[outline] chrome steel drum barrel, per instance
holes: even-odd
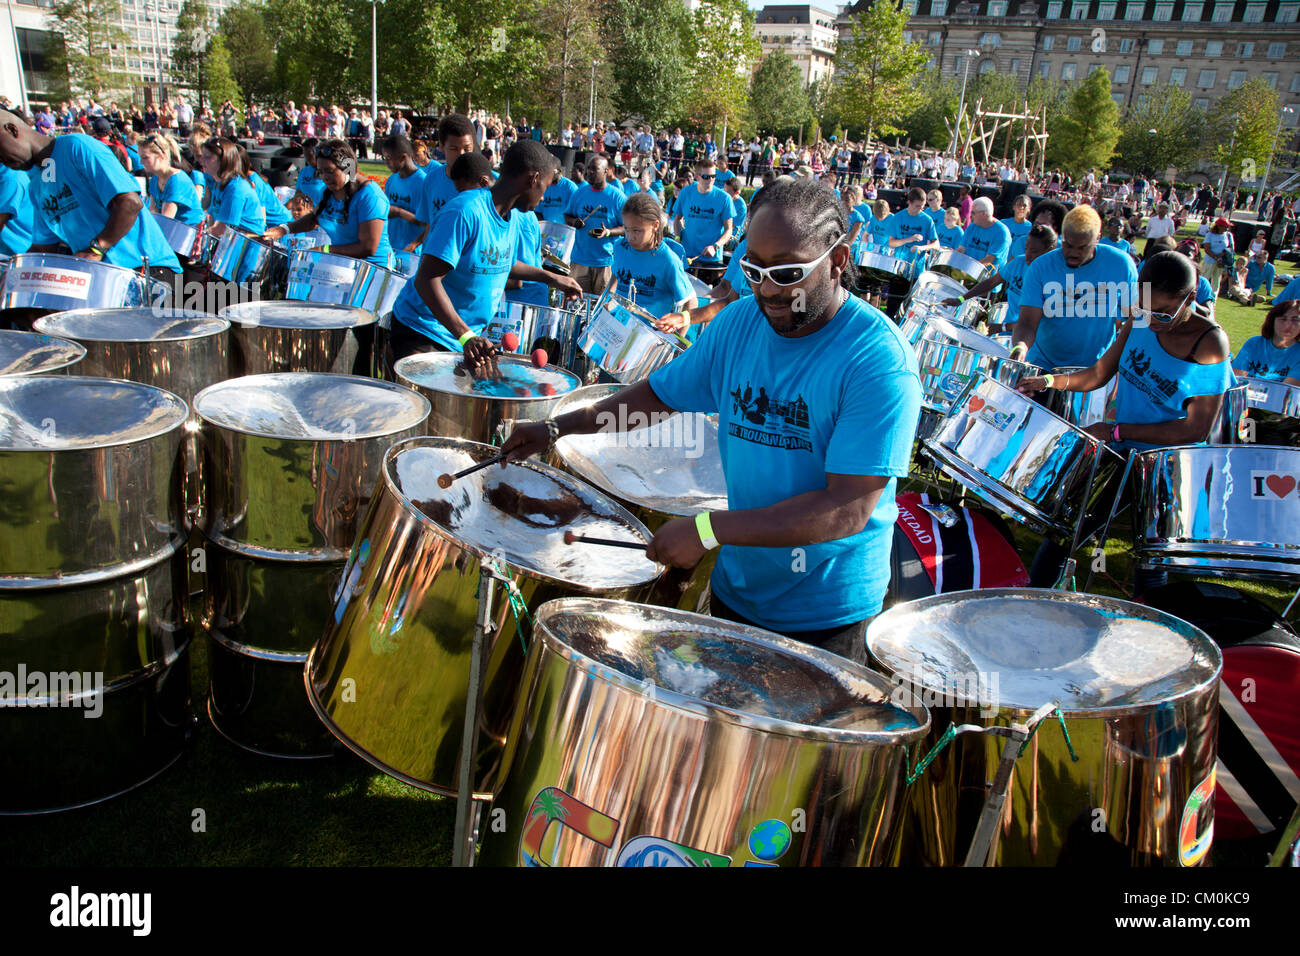
[[[400,359],[394,367],[397,382],[421,393],[431,402],[432,409],[428,422],[428,434],[465,439],[490,444],[506,438],[507,422],[540,421],[550,417],[551,409],[560,398],[578,388],[580,383],[576,375],[555,366],[538,369],[528,360],[503,356],[498,359],[502,380],[474,379],[463,367],[462,353],[415,353]]]
[[[1253,377],[1239,377],[1236,381],[1246,387],[1246,402],[1253,435],[1247,436],[1258,444],[1290,445],[1300,444],[1300,387]]]
[[[976,259],[955,251],[942,249],[930,253],[925,265],[926,270],[944,275],[958,282],[967,289],[973,288],[988,274],[989,266]]]
[[[1191,866],[1203,862],[1212,839],[1220,653],[1209,637],[1189,623],[1145,606],[1095,595],[1025,589],[994,589],[937,595],[899,605],[873,620],[866,639],[874,664],[931,708],[930,747],[950,725],[1006,726],[1026,720],[1039,706],[1056,702],[1064,716],[1068,745],[1058,718],[1045,719],[1016,761],[998,834],[995,862],[1003,866]],[[964,734],[942,751],[912,788],[900,848],[901,863],[959,865],[966,855],[1006,741],[992,734]]]
[[[1291,580],[1300,575],[1300,517],[1295,506],[1300,495],[1300,449],[1259,445],[1200,445],[1159,449],[1138,454],[1133,462],[1136,491],[1135,555],[1143,566],[1207,575]]]
[[[611,496],[654,532],[672,519],[728,508],[727,490],[721,462],[716,419],[697,413],[676,413],[655,424],[613,420],[596,433],[567,435],[555,442],[554,463]],[[668,569],[648,602],[693,611],[706,611],[709,579],[717,554],[717,549],[709,551],[693,569]],[[625,388],[618,384],[599,384],[577,389],[555,404],[551,418],[583,408]],[[621,424],[642,427],[617,428]]]
[[[982,373],[1012,388],[1017,387],[1022,379],[1039,374],[1037,367],[1012,359],[1005,348],[974,330],[951,323],[938,316],[932,315],[926,318],[924,328],[914,345],[923,387],[923,409],[946,413],[952,402],[975,376]]]
[[[529,356],[539,347],[547,352],[549,363],[570,371],[576,354],[580,320],[576,313],[557,308],[545,307],[506,300],[499,315],[486,326],[483,335],[506,353]],[[508,333],[513,333],[518,341],[514,350],[504,348],[501,338]]]
[[[273,257],[273,247],[270,242],[228,226],[217,241],[206,264],[212,276],[217,279],[249,286],[259,285],[270,276]]]
[[[279,301],[234,304],[222,310],[221,316],[231,322],[232,356],[232,374],[245,375],[278,372],[326,372],[347,374],[351,372],[358,351],[357,330],[376,323],[375,313],[352,307],[317,303]]]
[[[310,656],[306,674],[308,692],[319,715],[342,742],[387,773],[416,786],[446,794],[456,794],[472,641],[478,608],[481,563],[495,561],[500,573],[511,577],[521,600],[535,611],[545,600],[574,594],[635,599],[646,591],[660,571],[641,550],[562,542],[564,532],[629,541],[648,542],[647,529],[612,500],[564,473],[532,461],[482,469],[442,490],[437,479],[496,456],[497,448],[457,439],[428,437],[408,440],[392,447],[384,458],[382,477],[344,573],[332,619]],[[499,584],[484,674],[483,717],[474,790],[490,797],[515,697],[528,634],[522,610],[517,617]]]
[[[171,288],[168,284],[128,269],[103,262],[50,253],[25,253],[12,257],[0,294],[0,309],[30,309],[45,313],[83,308],[110,308],[164,306],[170,301]]]
[[[867,250],[864,246],[859,253],[857,260],[863,282],[880,283],[889,283],[899,280],[910,282],[917,276],[916,263],[893,256]]]
[[[359,259],[311,249],[297,249],[290,256],[286,298],[290,300],[342,305],[365,309],[381,315],[391,312],[393,304],[407,281],[406,275]]]
[[[566,224],[546,221],[538,223],[541,237],[541,250],[544,266],[566,275],[571,271],[571,255],[576,239],[577,229]]]
[[[881,677],[828,652],[760,630],[679,611],[600,600],[569,599],[550,602],[540,609],[507,746],[503,783],[492,810],[504,809],[505,831],[483,831],[481,860],[486,864],[533,866],[845,866],[887,864],[897,835],[906,771],[931,725],[925,708]]]
[[[428,402],[408,389],[359,377],[302,373],[255,375],[218,384],[202,391],[194,403],[201,418],[208,473],[205,622],[208,627],[211,681],[207,712],[220,734],[252,752],[293,758],[330,755],[334,740],[319,723],[303,692],[302,671],[306,655],[328,621],[340,575],[374,487],[385,451],[392,443],[420,432],[429,410]]]
[[[70,369],[82,360],[86,354],[86,349],[78,343],[67,339],[39,333],[0,329],[0,376],[68,374]]]
[[[173,218],[150,212],[169,246],[177,255],[189,260],[198,260],[203,252],[205,235],[203,224],[190,225]]]
[[[1085,428],[1100,422],[1115,422],[1115,399],[1119,376],[1115,375],[1111,380],[1098,388],[1087,392],[1069,392],[1058,389],[1047,390],[1038,397],[1044,406],[1063,419],[1080,428]],[[1087,370],[1080,367],[1063,367],[1054,374],[1058,376],[1078,373]]]
[[[0,510],[6,525],[0,537],[0,671],[14,681],[0,691],[0,752],[4,753],[5,785],[0,790],[0,813],[40,813],[95,803],[135,788],[163,771],[180,756],[194,723],[189,704],[189,633],[186,622],[184,533],[178,505],[177,460],[188,410],[184,400],[164,390],[133,382],[76,376],[0,377]]]
[[[1122,459],[1104,444],[1008,386],[982,373],[956,396],[944,421],[922,444],[943,471],[1004,514],[1037,529],[1069,535],[1084,512],[1093,505]]]
[[[578,339],[578,348],[602,370],[616,380],[625,384],[639,381],[680,354],[685,349],[676,338],[659,331],[654,327],[655,317],[623,296],[608,290],[592,309],[591,318]]]

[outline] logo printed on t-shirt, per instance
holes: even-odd
[[[760,386],[756,393],[748,382],[743,391],[738,386],[731,394],[733,401],[733,414],[739,416],[741,422],[752,423],[755,427],[749,427],[734,420],[729,426],[729,434],[751,443],[790,450],[802,450],[811,452],[809,408],[801,393],[793,400],[774,399],[768,395],[765,387]]]

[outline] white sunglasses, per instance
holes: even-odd
[[[805,279],[832,251],[842,243],[845,237],[841,236],[823,253],[811,262],[786,264],[770,267],[760,267],[752,263],[747,256],[741,259],[739,265],[742,273],[749,282],[756,285],[761,284],[764,279],[770,279],[775,285],[784,287],[797,284]]]

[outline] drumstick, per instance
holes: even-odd
[[[570,530],[564,532],[564,541],[568,546],[577,542],[642,550],[646,547],[645,542],[627,541],[587,536],[579,536]]]
[[[501,462],[507,457],[504,453],[476,464],[453,475],[446,473],[439,476],[438,481],[439,487],[445,489],[450,488],[454,481],[494,464]]]

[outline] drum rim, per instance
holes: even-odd
[[[95,452],[103,449],[129,446],[152,441],[165,436],[171,432],[184,429],[192,409],[189,403],[181,396],[160,386],[114,377],[63,375],[56,376],[36,375],[0,375],[0,393],[11,388],[30,387],[25,383],[38,382],[49,382],[57,385],[84,382],[91,382],[100,385],[125,385],[136,391],[146,390],[159,393],[166,399],[172,400],[182,413],[175,421],[159,425],[155,431],[127,439],[101,441],[91,445],[27,448],[0,447],[0,455],[36,453],[46,455],[54,453]]]
[[[459,438],[423,435],[410,437],[394,443],[387,449],[382,460],[379,477],[385,493],[391,494],[407,516],[438,537],[473,555],[481,563],[498,561],[498,556],[457,535],[455,531],[439,524],[414,503],[408,494],[399,487],[392,472],[397,457],[407,451],[421,447],[452,448],[469,452],[477,462],[495,457],[500,453],[499,447]],[[640,520],[621,504],[603,492],[558,469],[530,457],[509,463],[538,472],[575,492],[594,492],[600,495],[621,519],[625,519],[628,528],[649,543],[654,536]],[[517,575],[524,575],[570,588],[578,588],[594,596],[652,585],[666,570],[664,565],[650,561],[656,572],[649,578],[630,584],[609,585],[596,588],[557,577],[548,572],[516,565],[507,561],[506,566]],[[379,482],[371,500],[378,496]]]
[[[1126,611],[1128,615],[1166,626],[1172,631],[1195,642],[1208,655],[1215,666],[1211,675],[1171,696],[1143,704],[1127,704],[1116,707],[1106,706],[1093,709],[1060,709],[1067,719],[1108,719],[1151,712],[1153,708],[1185,700],[1214,689],[1223,675],[1223,652],[1208,634],[1193,624],[1159,609],[1127,600],[1089,593],[1035,588],[985,588],[941,593],[899,604],[881,613],[868,626],[865,641],[871,658],[895,673],[900,673],[873,647],[873,635],[879,638],[888,627],[897,627],[897,619],[923,611],[933,605],[957,604],[960,597],[969,600],[1051,598],[1051,602],[1086,606],[1090,604]],[[998,715],[1026,716],[1035,712],[1038,706],[998,703]],[[925,690],[945,694],[949,698],[960,701],[959,706],[981,706],[980,702],[961,699],[952,691],[922,685]]]
[[[137,344],[196,341],[221,335],[229,330],[232,322],[217,315],[201,311],[169,307],[155,309],[148,307],[123,307],[119,308],[89,308],[64,310],[39,317],[33,323],[33,329],[40,328],[43,334],[64,338],[78,342],[105,342]],[[119,313],[123,312],[148,313],[156,315],[165,313],[174,317],[200,319],[217,324],[217,327],[195,335],[179,335],[150,338],[125,338],[102,333],[95,333],[71,335],[63,330],[49,330],[50,322],[72,314]]]
[[[428,361],[431,357],[440,362],[463,358],[463,352],[417,352],[397,360],[393,366],[393,371],[402,387],[418,392],[423,388],[441,395],[448,395],[470,400],[480,400],[504,403],[553,402],[563,398],[582,387],[581,379],[568,369],[548,364],[547,368],[568,376],[575,383],[574,387],[555,396],[542,395],[534,396],[498,396],[454,391],[415,381],[402,372],[404,362],[409,367],[419,361]],[[516,353],[503,353],[497,357],[497,364],[523,365],[531,368],[535,367],[530,358]],[[441,360],[440,356],[448,357]]]
[[[51,345],[64,345],[78,351],[77,355],[69,360],[56,365],[44,366],[32,370],[9,372],[0,374],[0,378],[12,376],[21,377],[54,373],[73,366],[82,360],[88,353],[84,345],[75,340],[43,332],[12,329],[0,329],[0,340],[15,336],[20,343],[23,338],[30,337],[44,340]]]
[[[61,253],[40,253],[26,252],[12,255],[9,260],[8,268],[12,269],[15,263],[22,259],[42,260],[49,258],[53,258],[75,264],[75,268],[82,269],[102,270],[107,269],[123,273],[138,281],[146,281],[166,288],[170,288],[166,283],[156,279],[152,276],[143,275],[133,269],[101,260],[82,259],[75,256]],[[66,296],[55,296],[54,297],[66,298]]]
[[[599,611],[603,609],[632,608],[652,611],[662,619],[682,619],[684,623],[702,620],[749,643],[774,647],[794,657],[812,658],[826,674],[844,673],[864,682],[881,692],[882,700],[919,719],[917,726],[901,731],[865,731],[817,726],[780,718],[768,717],[713,703],[653,684],[653,702],[689,715],[703,717],[771,735],[868,746],[897,745],[905,747],[921,741],[929,732],[931,721],[929,709],[910,691],[911,707],[901,707],[891,699],[900,687],[882,674],[819,647],[794,640],[760,628],[677,609],[604,598],[566,597],[545,602],[534,614],[533,644],[544,643],[547,649],[582,669],[592,679],[600,680],[628,691],[644,691],[648,682],[636,679],[571,647],[547,626],[548,619],[564,613]]]
[[[242,321],[238,316],[228,319],[233,333],[249,333],[259,328],[295,332],[348,331],[378,323],[378,316],[375,312],[358,307],[334,303],[327,303],[288,299],[261,299],[255,301],[229,304],[220,310],[218,316],[225,319],[232,310],[249,309],[258,309],[262,307],[301,309],[314,309],[344,311],[364,320],[345,324],[313,325],[282,325],[277,319],[267,320],[258,316],[257,321]]]
[[[362,441],[381,438],[422,427],[432,412],[432,405],[425,396],[403,386],[364,376],[314,372],[270,372],[252,374],[223,380],[205,387],[194,396],[193,413],[202,420],[202,424],[218,430],[279,442],[329,443]],[[415,408],[423,407],[424,413],[417,421],[389,431],[363,432],[327,438],[318,438],[271,434],[215,421],[202,411],[200,403],[211,394],[235,388],[247,387],[251,380],[275,380],[304,381],[309,377],[327,386],[349,382],[399,394],[405,399],[412,395],[417,401]]]

